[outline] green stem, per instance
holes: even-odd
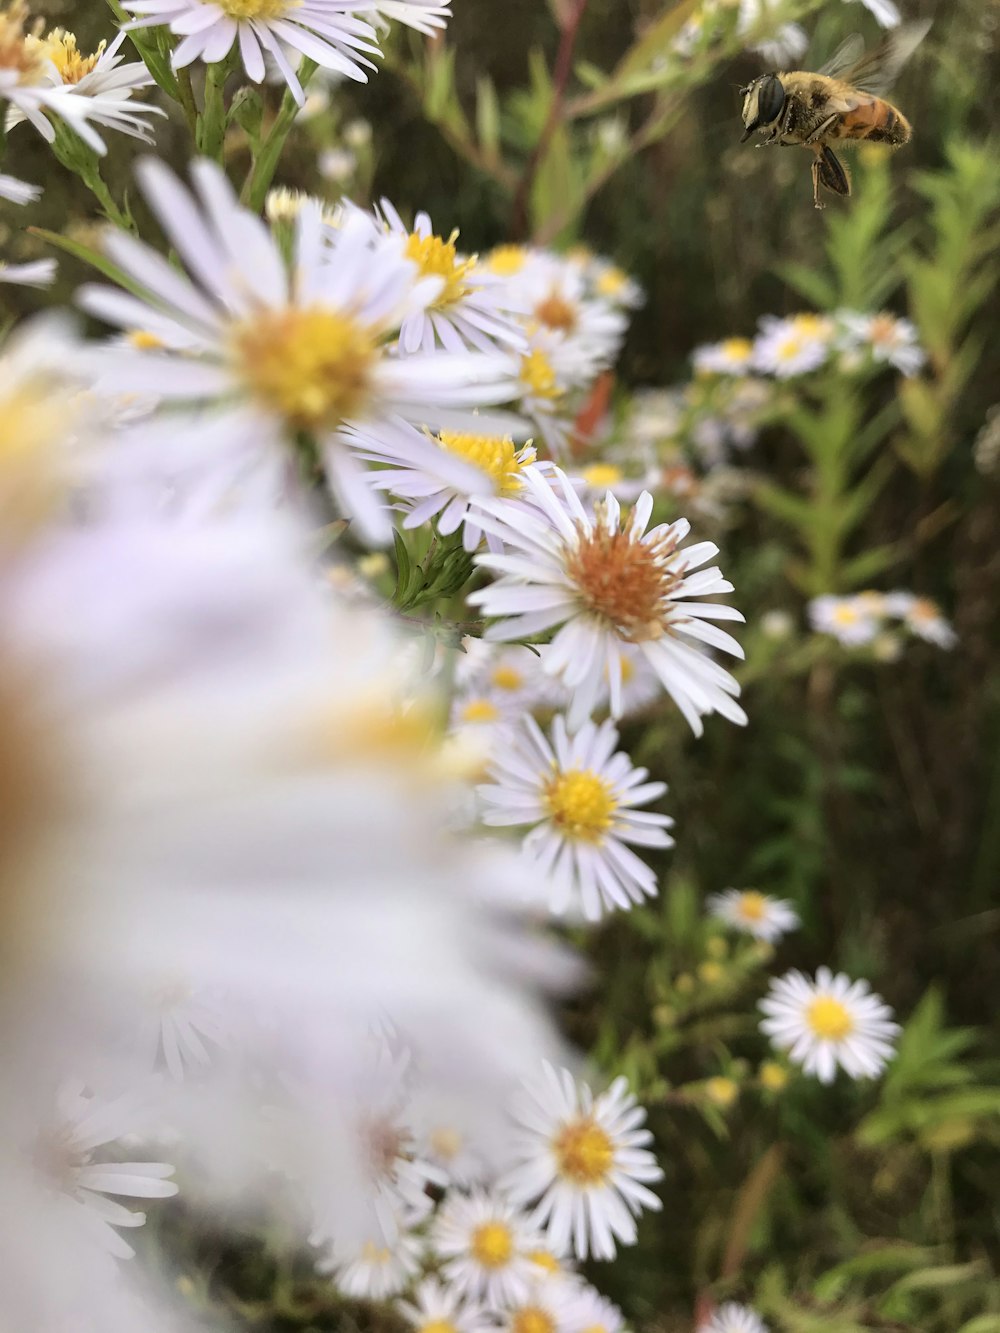
[[[253,211],[260,212],[273,179],[286,140],[300,108],[290,90],[286,90],[278,113],[252,164],[241,193],[241,201]],[[297,75],[304,91],[317,68],[317,63],[307,58],[302,61]]]
[[[78,177],[98,202],[106,218],[124,231],[134,233],[136,229],[131,215],[117,203],[101,174],[99,160],[94,152],[70,131],[59,129],[52,145],[53,152],[60,163]]]
[[[198,120],[196,138],[199,151],[224,166],[224,140],[226,124],[226,112],[224,96],[224,88],[228,67],[227,61],[207,64],[206,71],[203,112]]]
[[[190,75],[189,69],[185,67],[175,71],[179,101],[190,131],[196,142],[199,131],[199,118]]]

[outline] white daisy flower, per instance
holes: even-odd
[[[867,604],[855,597],[842,597],[826,594],[811,600],[808,606],[810,623],[815,631],[831,635],[845,646],[854,647],[868,644],[876,637],[880,623]]]
[[[456,674],[459,690],[457,702],[473,699],[488,699],[494,703],[499,716],[510,719],[520,714],[553,705],[562,692],[542,668],[545,647],[532,648],[522,645],[505,646],[486,643],[482,640],[468,640],[466,652],[458,659]]]
[[[892,28],[897,26],[903,21],[900,12],[893,0],[861,0],[861,2],[883,28]],[[857,0],[847,0],[848,3],[855,3]]]
[[[54,282],[58,269],[57,261],[52,257],[19,264],[11,264],[0,260],[0,284],[6,284],[44,288],[49,286]]]
[[[382,468],[367,475],[372,488],[393,494],[403,501],[407,510],[403,528],[417,528],[435,518],[438,532],[445,537],[462,528],[463,548],[470,552],[477,550],[484,536],[474,500],[480,497],[517,497],[522,489],[521,473],[537,459],[532,445],[517,446],[510,436],[443,430],[433,434],[418,430],[401,418],[380,423],[377,430],[346,427],[342,437],[360,459],[381,464]],[[490,548],[499,551],[503,546],[497,538],[487,535]]]
[[[497,738],[489,770],[493,782],[476,788],[484,805],[483,822],[491,826],[534,825],[523,842],[523,854],[531,867],[525,879],[544,888],[550,910],[557,915],[581,910],[587,920],[598,921],[605,911],[624,910],[656,894],[656,874],[625,845],[667,847],[674,844],[665,830],[674,823],[669,817],[635,809],[663,795],[667,784],[647,781],[648,769],[633,767],[624,752],[613,753],[619,735],[610,720],[598,726],[588,720],[575,735],[569,735],[562,715],[553,720],[551,745],[533,718],[525,717],[521,727]]]
[[[956,633],[942,614],[937,604],[932,599],[915,597],[901,617],[905,625],[914,635],[943,649],[950,650],[959,642]]]
[[[368,55],[380,55],[374,28],[357,18],[356,11],[370,8],[360,0],[123,0],[124,8],[137,17],[128,27],[143,28],[166,25],[181,39],[173,51],[172,65],[179,69],[199,60],[210,65],[224,60],[236,45],[245,74],[256,84],[265,79],[265,58],[271,59],[300,106],[306,97],[292,63],[306,56],[322,68],[361,82],[367,82],[367,71],[376,69]]]
[[[196,989],[178,977],[172,983],[166,983],[150,995],[146,1013],[140,1014],[137,1026],[139,1039],[146,1046],[149,1068],[164,1067],[172,1079],[180,1081],[194,1071],[208,1069],[215,1054],[229,1044],[231,1024],[225,997],[204,988]]]
[[[695,349],[692,359],[695,371],[702,374],[737,375],[750,373],[754,359],[754,344],[749,338],[733,337],[720,342],[701,346]]]
[[[431,352],[438,346],[457,353],[470,348],[486,352],[496,351],[500,345],[518,351],[526,347],[526,338],[513,315],[524,308],[512,292],[510,284],[478,262],[478,257],[461,255],[456,249],[457,230],[446,239],[435,233],[428,213],[418,211],[412,231],[406,227],[393,205],[383,197],[379,208],[387,230],[404,241],[404,253],[417,267],[421,278],[435,281],[438,290],[428,305],[407,315],[400,330],[400,349],[405,355],[418,351]]]
[[[927,358],[919,342],[919,334],[914,324],[906,319],[899,319],[887,313],[871,315],[842,310],[837,317],[849,337],[849,346],[869,348],[876,362],[890,364],[908,377],[916,376]]]
[[[55,1117],[40,1127],[31,1155],[44,1184],[54,1192],[66,1214],[75,1216],[82,1243],[95,1243],[102,1250],[120,1259],[131,1258],[135,1253],[116,1229],[140,1227],[145,1221],[145,1213],[133,1212],[115,1199],[119,1198],[168,1198],[178,1193],[178,1186],[169,1179],[175,1168],[167,1163],[95,1160],[95,1154],[133,1131],[141,1100],[133,1095],[123,1095],[110,1102],[86,1094],[81,1083],[65,1083],[58,1091]]]
[[[544,1061],[542,1076],[525,1085],[512,1110],[520,1128],[511,1151],[516,1163],[504,1179],[513,1201],[526,1205],[537,1201],[531,1220],[545,1228],[547,1240],[557,1255],[571,1248],[578,1258],[614,1259],[617,1241],[628,1246],[637,1240],[636,1218],[644,1209],[659,1210],[662,1204],[647,1186],[664,1178],[648,1145],[653,1139],[650,1131],[641,1127],[646,1117],[623,1078],[617,1078],[608,1090],[595,1098],[588,1085],[576,1082],[567,1069],[557,1070]]]
[[[22,181],[12,176],[0,173],[0,198],[18,205],[24,205],[34,201],[41,197],[43,188]]]
[[[27,29],[30,17],[25,0],[12,0],[0,14],[0,103],[8,104],[3,112],[7,124],[13,123],[19,118],[27,119],[49,144],[55,140],[55,128],[47,113],[65,119],[74,128],[80,128],[63,109],[67,102],[66,90],[52,86],[60,81],[38,36],[40,20]],[[78,119],[80,107],[74,111]]]
[[[399,22],[427,36],[431,36],[445,28],[452,11],[450,5],[439,0],[375,0],[375,10],[382,19]]]
[[[575,386],[586,383],[590,370],[586,359],[560,334],[538,325],[531,325],[527,330],[528,346],[517,359],[516,397],[519,409],[528,419],[551,453],[558,456],[565,451],[573,422],[572,391]]]
[[[571,1314],[569,1333],[625,1333],[625,1319],[620,1309],[589,1284],[584,1283],[577,1286],[576,1299]]]
[[[742,890],[729,889],[720,894],[710,896],[706,903],[710,914],[734,928],[766,942],[775,942],[783,935],[796,929],[800,923],[798,915],[788,901],[772,898],[754,889]]]
[[[642,306],[645,300],[645,295],[641,286],[618,266],[597,256],[591,256],[586,266],[586,275],[590,292],[594,296],[620,309],[636,309]]]
[[[401,1234],[391,1246],[379,1241],[366,1241],[352,1250],[338,1251],[336,1255],[328,1255],[318,1261],[316,1266],[318,1271],[332,1276],[339,1291],[349,1297],[374,1301],[383,1301],[399,1295],[406,1289],[420,1269],[421,1243],[414,1237]]]
[[[529,1252],[543,1248],[544,1242],[539,1232],[504,1195],[477,1188],[465,1194],[450,1190],[430,1227],[429,1238],[433,1252],[443,1260],[442,1275],[459,1294],[481,1302],[496,1310],[525,1299],[538,1272]]]
[[[435,290],[419,280],[397,237],[377,237],[369,220],[353,214],[325,237],[319,208],[305,204],[298,214],[290,264],[261,220],[242,208],[218,166],[201,160],[191,168],[198,198],[193,198],[162,164],[148,159],[138,169],[147,197],[191,277],[186,276],[149,247],[116,229],[106,237],[106,252],[146,294],[143,298],[95,284],[82,289],[80,301],[92,314],[144,336],[137,346],[108,349],[108,387],[159,394],[160,399],[213,405],[220,409],[208,421],[186,421],[181,446],[196,450],[199,432],[228,434],[223,424],[236,421],[244,459],[239,471],[257,470],[280,496],[286,485],[289,450],[307,473],[323,475],[342,506],[372,540],[387,540],[392,528],[354,453],[343,445],[339,429],[348,422],[371,427],[396,416],[449,429],[477,428],[473,408],[510,399],[512,383],[506,361],[477,353],[393,356],[388,342],[408,313]],[[230,482],[236,462],[225,463]],[[203,476],[214,475],[210,459]]]
[[[623,468],[614,463],[603,460],[586,465],[578,471],[572,471],[567,474],[582,498],[590,502],[602,499],[609,489],[622,501],[633,503],[643,491],[655,483],[655,477],[648,468],[641,477],[629,476]]]
[[[524,485],[541,514],[498,500],[477,500],[483,528],[505,542],[505,554],[478,554],[476,563],[500,576],[494,583],[469,595],[468,601],[499,621],[488,629],[486,639],[505,641],[540,634],[560,626],[545,659],[545,671],[557,676],[572,693],[569,722],[574,729],[588,716],[607,687],[612,717],[622,715],[622,657],[636,646],[644,655],[696,734],[703,733],[702,716],[715,711],[741,725],[748,719],[733,697],[739,694],[739,684],[700,648],[704,644],[742,658],[743,651],[733,637],[706,621],[743,621],[741,613],[726,605],[686,599],[733,591],[716,567],[692,573],[719,549],[706,541],[682,550],[680,544],[691,527],[684,518],[646,531],[653,508],[652,496],[644,491],[624,523],[618,501],[610,491],[593,515],[588,514],[564,474],[556,470],[554,486],[530,467],[523,474]]]
[[[528,1292],[523,1298],[496,1312],[496,1327],[503,1333],[570,1333],[579,1327],[579,1316],[582,1306],[578,1281],[572,1276],[542,1272],[532,1282]]]
[[[483,1306],[433,1277],[428,1277],[419,1283],[411,1300],[398,1301],[395,1308],[416,1333],[487,1333],[495,1327],[492,1317]]]
[[[777,1050],[787,1051],[790,1059],[825,1084],[833,1081],[838,1065],[853,1079],[877,1077],[893,1053],[895,1036],[901,1029],[892,1019],[892,1010],[876,995],[871,993],[867,981],[852,982],[845,974],[832,974],[829,968],[820,967],[814,982],[798,971],[791,971],[783,978],[772,980],[767,997],[759,1005],[765,1016],[760,1026]]]
[[[767,1326],[751,1308],[734,1302],[728,1302],[717,1308],[708,1322],[699,1325],[698,1333],[769,1333]]]
[[[755,341],[752,360],[754,369],[771,374],[780,379],[797,376],[817,369],[827,360],[835,329],[832,321],[822,316],[803,314],[784,319],[764,315],[760,322],[760,331]]]

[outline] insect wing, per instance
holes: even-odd
[[[862,55],[854,64],[839,70],[836,76],[860,91],[876,95],[884,94],[897,79],[903,67],[926,35],[931,25],[929,21],[902,25],[868,54]]]
[[[865,51],[865,44],[863,38],[858,34],[852,34],[845,39],[821,69],[816,72],[822,75],[833,78],[842,77],[843,72],[860,63]]]

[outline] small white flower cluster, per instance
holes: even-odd
[[[957,636],[935,602],[906,591],[881,592],[869,590],[850,596],[823,595],[812,600],[808,608],[810,623],[815,631],[832,636],[845,647],[871,647],[881,660],[895,660],[901,650],[900,639],[889,626],[900,626],[912,636],[946,650],[952,649],[957,642]]]
[[[762,317],[756,339],[734,338],[696,348],[692,358],[698,373],[726,376],[742,376],[754,373],[772,376],[779,380],[794,378],[831,364],[845,374],[887,364],[910,378],[919,372],[926,359],[913,323],[886,313],[866,314],[840,309],[829,316],[806,313],[780,318],[769,315]]]

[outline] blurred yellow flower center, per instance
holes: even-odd
[[[449,1127],[439,1127],[431,1132],[429,1139],[432,1151],[438,1156],[449,1161],[455,1158],[462,1149],[463,1143],[461,1134],[456,1130]]]
[[[555,1323],[552,1317],[545,1311],[538,1307],[528,1306],[516,1311],[511,1322],[511,1333],[554,1333]]]
[[[825,317],[811,313],[804,313],[794,317],[793,324],[797,332],[804,337],[823,337],[829,332],[829,322]]]
[[[522,247],[513,245],[505,245],[495,248],[486,259],[486,265],[489,270],[501,276],[512,276],[522,269],[526,261],[526,252]]]
[[[106,47],[106,42],[102,41],[95,52],[89,55],[82,54],[77,47],[77,38],[72,32],[68,32],[61,28],[55,28],[43,41],[46,56],[56,67],[64,85],[75,85],[95,68]]]
[[[471,1253],[478,1263],[487,1268],[499,1268],[508,1263],[513,1253],[513,1243],[509,1228],[503,1223],[495,1221],[483,1224],[476,1228],[472,1234]]]
[[[60,481],[58,464],[67,426],[66,401],[49,380],[40,376],[37,380],[22,382],[5,394],[0,391],[0,516],[5,542],[20,532],[29,533],[48,516],[64,490]]]
[[[806,1020],[815,1035],[821,1039],[840,1041],[849,1036],[855,1027],[854,1020],[842,1002],[831,996],[819,996],[810,1003],[806,1011]]]
[[[256,19],[271,20],[283,17],[291,10],[297,7],[299,0],[217,0],[221,8],[228,17],[238,20],[249,20]]]
[[[834,608],[831,616],[836,624],[847,626],[855,624],[861,617],[859,610],[854,606],[849,603],[841,603]]]
[[[464,722],[473,723],[493,722],[499,719],[499,709],[489,699],[482,698],[469,700],[465,703],[461,711],[461,717]]]
[[[762,1086],[769,1091],[780,1091],[787,1085],[789,1076],[787,1070],[775,1062],[767,1061],[760,1066],[759,1075]]]
[[[610,267],[601,272],[595,285],[598,293],[605,297],[612,298],[620,294],[628,281],[627,275],[621,270],[615,267]]]
[[[555,1139],[553,1147],[560,1175],[580,1185],[592,1185],[602,1182],[607,1176],[614,1160],[614,1146],[606,1131],[591,1118],[587,1117],[570,1123],[561,1130]]]
[[[795,335],[791,335],[777,344],[775,354],[779,361],[790,361],[802,353],[803,347],[802,339]]]
[[[20,76],[18,82],[26,85],[38,82],[44,79],[47,55],[43,42],[37,38],[43,24],[41,19],[35,21],[32,31],[26,34],[24,28],[30,16],[27,6],[22,0],[11,0],[5,13],[0,13],[0,69],[16,70]]]
[[[442,307],[459,301],[468,291],[465,280],[477,261],[472,258],[459,260],[454,243],[458,233],[454,232],[447,242],[437,235],[422,236],[413,232],[408,238],[404,254],[418,265],[421,277],[437,277],[443,279],[443,289],[433,303],[433,307]]]
[[[726,1108],[733,1104],[738,1097],[739,1089],[737,1084],[731,1079],[717,1075],[706,1082],[706,1092],[709,1100],[719,1107]]]
[[[880,315],[872,319],[869,329],[869,339],[874,344],[881,344],[892,345],[899,341],[898,327],[895,319],[888,315]]]
[[[920,623],[936,620],[940,614],[938,606],[932,601],[928,599],[917,599],[910,608],[907,616],[911,620]]]
[[[722,350],[727,359],[736,363],[742,363],[748,361],[753,351],[753,343],[747,338],[733,337],[723,341]]]
[[[530,451],[519,461],[517,448],[510,437],[479,435],[447,431],[442,431],[437,438],[443,448],[473,464],[486,473],[492,479],[497,495],[508,496],[519,491],[523,485],[520,474],[524,467],[535,460],[534,452]]]
[[[528,1257],[533,1263],[540,1267],[545,1271],[552,1274],[558,1274],[560,1271],[560,1265],[557,1259],[549,1252],[545,1250],[534,1250],[529,1252]]]
[[[335,428],[344,419],[359,414],[367,399],[376,347],[369,330],[347,315],[319,307],[289,308],[263,311],[236,328],[232,339],[235,363],[250,392],[294,429],[319,430]]]
[[[749,890],[742,893],[737,904],[737,913],[743,920],[754,923],[761,922],[765,918],[768,902],[766,896],[754,890]]]
[[[389,1262],[392,1256],[390,1250],[386,1248],[376,1246],[372,1241],[366,1241],[363,1246],[361,1256],[363,1260],[369,1263],[385,1264]]]
[[[536,348],[521,358],[520,377],[526,391],[537,397],[551,399],[558,397],[560,393],[557,383],[554,369],[550,360],[542,350]]]
[[[159,336],[147,330],[136,329],[128,332],[126,336],[130,345],[138,350],[158,350],[164,348],[164,342]]]
[[[579,544],[566,555],[566,571],[576,588],[580,601],[589,612],[612,625],[623,639],[635,643],[661,638],[667,631],[668,599],[679,578],[668,570],[666,563],[675,546],[674,541],[651,543],[634,540],[629,532],[620,530],[609,532],[603,523],[590,530],[582,530]]]
[[[576,769],[558,773],[547,783],[544,794],[544,803],[550,817],[565,837],[577,841],[600,843],[610,827],[617,808],[617,802],[608,783],[593,771]]]
[[[539,323],[550,329],[571,333],[577,324],[577,309],[553,290],[547,297],[535,306],[534,314]]]
[[[494,668],[491,674],[492,683],[499,689],[513,691],[521,688],[524,682],[523,673],[516,668],[507,664],[501,664]]]
[[[604,463],[595,463],[584,469],[582,475],[588,486],[597,489],[613,487],[622,479],[621,469],[612,464]]]
[[[435,1319],[422,1324],[419,1329],[419,1333],[457,1333],[457,1329],[453,1323],[444,1319]]]

